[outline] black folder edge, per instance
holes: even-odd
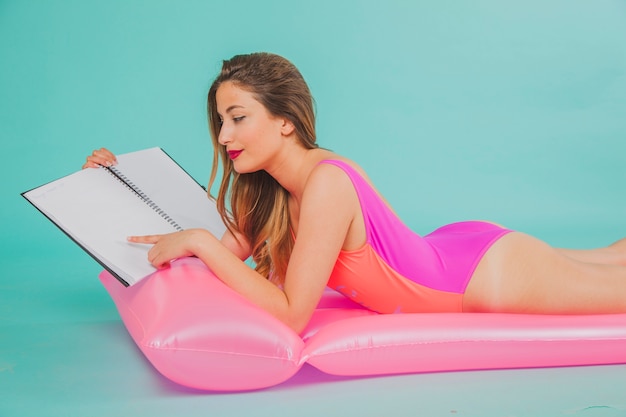
[[[107,271],[112,275],[122,284],[126,287],[129,287],[130,285],[127,281],[122,278],[111,268],[107,265],[78,241],[78,240],[71,235],[61,226],[54,220],[40,209],[24,195],[30,191],[26,191],[20,194],[34,207],[42,214],[52,223],[68,237],[78,246],[97,262]]]

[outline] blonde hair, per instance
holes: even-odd
[[[249,92],[274,116],[287,118],[294,126],[297,138],[306,149],[317,148],[316,140],[314,102],[308,86],[297,68],[285,58],[269,53],[254,53],[245,55],[238,55],[228,60],[224,60],[221,71],[210,87],[207,105],[209,124],[214,150],[213,163],[209,184],[209,191],[217,176],[218,162],[222,165],[222,177],[216,201],[217,208],[228,229],[243,235],[251,248],[255,269],[262,275],[279,284],[283,283],[294,242],[290,223],[287,191],[265,171],[241,174],[234,171],[232,162],[225,149],[218,141],[221,127],[220,118],[217,112],[216,93],[221,84],[228,81]]]

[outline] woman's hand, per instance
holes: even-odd
[[[108,167],[117,164],[117,160],[114,154],[105,148],[101,148],[97,150],[94,150],[92,154],[87,157],[85,163],[82,167],[83,169],[88,168]]]
[[[168,267],[171,261],[183,257],[196,256],[199,246],[206,245],[211,238],[215,239],[211,233],[202,229],[189,229],[182,231],[168,234],[160,235],[134,236],[128,237],[128,241],[133,243],[150,244],[154,245],[148,253],[148,261],[155,267],[160,269]]]

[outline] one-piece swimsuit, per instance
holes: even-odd
[[[383,313],[434,312],[461,312],[463,308],[463,295],[476,267],[487,250],[500,238],[511,231],[489,222],[475,221],[453,223],[442,227],[423,237],[408,228],[390,208],[373,187],[351,166],[345,162],[336,160],[325,160],[320,163],[333,165],[343,170],[350,178],[358,196],[365,224],[366,243],[357,250],[341,251],[327,285],[356,302],[372,310]]]

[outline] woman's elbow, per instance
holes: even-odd
[[[307,314],[290,312],[287,313],[277,318],[296,333],[301,334],[307,326],[309,322],[313,312]]]

